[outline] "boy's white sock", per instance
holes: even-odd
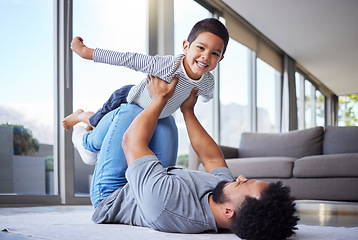
[[[88,132],[85,127],[80,125],[81,124],[76,124],[74,127],[73,125],[72,141],[75,147],[78,151],[82,159],[85,164],[92,165],[96,163],[97,159],[97,152],[92,152],[84,148],[83,143],[83,135]]]

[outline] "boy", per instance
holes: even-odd
[[[169,83],[176,74],[179,80],[173,95],[169,100],[161,113],[160,118],[164,118],[174,113],[189,96],[194,87],[198,88],[198,95],[202,96],[205,102],[213,98],[214,82],[214,76],[209,72],[216,68],[217,64],[222,60],[229,40],[229,35],[225,26],[218,20],[214,18],[207,18],[196,23],[189,34],[188,39],[183,41],[183,54],[176,56],[150,56],[142,54],[132,53],[121,53],[107,50],[87,48],[83,43],[83,39],[79,37],[74,38],[71,44],[71,49],[80,56],[85,59],[92,60],[99,62],[126,67],[151,75],[157,76]],[[149,105],[151,100],[146,85],[147,82],[145,78],[138,86],[126,86],[124,90],[120,89],[113,94],[121,97],[112,96],[97,113],[85,112],[78,110],[64,119],[63,125],[66,130],[68,130],[80,121],[95,127],[103,115],[119,106],[121,103],[134,103],[143,108]]]

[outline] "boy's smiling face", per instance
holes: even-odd
[[[217,64],[221,61],[223,57],[222,53],[224,48],[224,44],[223,40],[219,37],[209,32],[204,32],[199,34],[195,40],[189,46],[189,42],[186,39],[183,43],[183,51],[186,56],[184,59],[184,67],[189,77],[196,80],[200,78],[204,74],[211,71],[216,68]]]

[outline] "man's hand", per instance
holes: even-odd
[[[196,103],[198,98],[197,94],[198,90],[198,88],[194,87],[196,88],[193,88],[191,93],[189,97],[183,102],[180,108],[181,111],[184,115],[187,112],[194,112],[194,107]]]
[[[148,75],[146,80],[147,82],[147,87],[150,95],[152,99],[152,101],[158,101],[156,100],[167,102],[174,93],[176,85],[178,81],[178,77],[176,76],[175,75],[171,83],[169,84],[163,80],[156,76]]]
[[[92,60],[93,60],[93,55],[94,49],[89,48],[85,45],[83,44],[83,40],[82,38],[77,36],[77,37],[74,38],[71,43],[71,49],[77,54],[81,57],[85,59]]]

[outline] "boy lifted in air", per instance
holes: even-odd
[[[187,39],[183,41],[183,54],[175,56],[150,56],[138,53],[118,52],[96,48],[94,49],[84,46],[82,37],[75,37],[71,44],[71,49],[81,57],[96,62],[122,66],[151,75],[159,77],[170,84],[173,77],[177,76],[179,80],[173,95],[168,101],[159,118],[164,118],[174,113],[190,95],[193,88],[198,88],[198,95],[201,95],[204,102],[208,101],[213,98],[214,85],[215,81],[213,75],[209,72],[214,69],[223,58],[229,39],[229,34],[225,26],[218,20],[214,18],[207,18],[196,23],[193,27]],[[63,121],[63,126],[66,130],[70,130],[74,125],[80,122],[84,122],[91,127],[96,127],[100,119],[108,112],[115,109],[123,103],[134,103],[145,109],[151,101],[147,87],[145,78],[138,86],[128,85],[123,87],[114,92],[107,102],[96,113],[90,112],[84,112],[81,108],[68,116]],[[81,136],[87,132],[85,128],[79,129],[74,129],[73,137]],[[86,164],[94,164],[96,160],[85,160],[84,153],[79,153]],[[77,141],[82,141],[81,137]]]

